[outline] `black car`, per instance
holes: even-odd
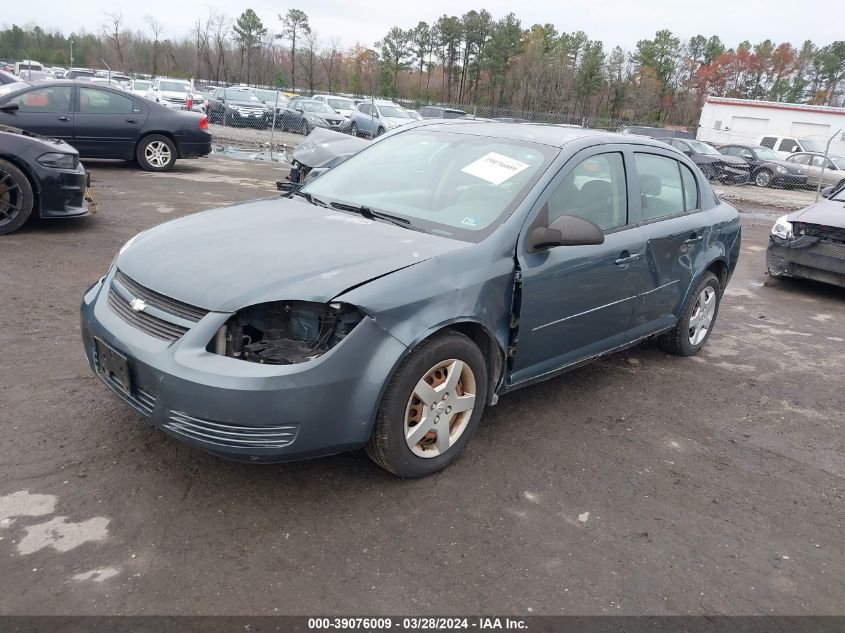
[[[264,104],[257,96],[247,89],[217,88],[212,93],[208,101],[207,111],[210,122],[239,127],[248,127],[262,129],[267,128],[272,121],[273,115],[272,108]]]
[[[418,109],[418,113],[424,118],[452,119],[459,118],[464,118],[469,115],[463,110],[442,106],[425,106]]]
[[[74,146],[81,157],[130,160],[136,160],[145,170],[164,171],[171,169],[178,158],[196,158],[211,153],[211,136],[207,130],[207,117],[201,114],[170,109],[119,89],[70,80],[23,82],[0,87],[0,124],[17,127],[49,137],[58,138]]]
[[[711,182],[716,181],[726,184],[743,184],[748,182],[750,178],[750,165],[741,158],[720,153],[717,149],[705,143],[691,139],[672,138],[663,140],[688,156]]]
[[[9,233],[21,227],[33,213],[42,218],[57,218],[81,216],[89,213],[84,193],[89,179],[87,173],[80,163],[77,151],[66,143],[57,139],[49,139],[12,127],[0,126],[0,235]]]
[[[291,130],[307,135],[312,130],[319,127],[336,131],[343,131],[344,126],[347,122],[346,118],[324,102],[299,97],[291,99],[281,114],[281,121],[277,120],[277,125],[286,131]]]
[[[751,173],[751,179],[759,187],[781,186],[791,188],[805,187],[807,183],[806,171],[798,165],[783,160],[771,149],[758,145],[728,144],[718,146],[718,151],[723,154],[740,158],[750,165]]]

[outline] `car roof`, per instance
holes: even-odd
[[[524,141],[561,148],[573,141],[589,137],[594,138],[597,143],[616,143],[635,144],[666,149],[665,143],[642,136],[622,134],[584,128],[565,128],[543,123],[514,123],[472,119],[429,119],[405,126],[399,129],[415,129],[424,128],[440,131],[493,137],[516,141]]]

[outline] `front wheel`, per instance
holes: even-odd
[[[357,125],[354,121],[351,124],[350,131],[351,135],[355,137],[359,137],[360,135]]]
[[[307,121],[303,120],[301,124],[300,131],[303,136],[307,136],[309,134],[310,130],[309,126]]]
[[[449,331],[425,340],[404,359],[390,380],[378,411],[367,453],[379,466],[400,477],[417,478],[438,472],[453,462],[460,454],[475,431],[485,406],[487,395],[487,370],[484,357],[476,344],[462,333]]]
[[[709,338],[716,320],[721,293],[721,287],[718,279],[713,273],[707,272],[701,279],[694,292],[690,294],[683,307],[680,318],[672,330],[662,335],[659,339],[660,345],[669,353],[680,356],[692,356],[698,353],[704,346]]]
[[[19,229],[27,220],[30,216],[34,206],[34,197],[32,188],[27,178],[23,172],[10,162],[0,159],[0,235],[7,234]]]
[[[755,184],[760,187],[767,187],[771,186],[772,180],[772,172],[766,169],[761,169],[755,176]]]
[[[380,136],[385,133],[385,129],[383,127],[379,127],[375,135],[376,137]]]
[[[174,143],[168,138],[162,135],[152,134],[142,139],[137,148],[136,153],[136,159],[143,169],[149,171],[160,172],[167,171],[173,168],[177,159],[177,152]]]

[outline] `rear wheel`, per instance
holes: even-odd
[[[405,358],[390,380],[378,411],[374,431],[367,449],[368,454],[379,466],[400,477],[415,478],[435,473],[452,463],[467,445],[478,424],[487,398],[487,371],[484,357],[473,341],[462,334],[449,331],[425,340]]]
[[[150,171],[162,172],[170,170],[174,166],[177,159],[177,152],[174,143],[168,138],[161,135],[153,134],[143,138],[138,145],[136,152],[136,159],[143,169]]]
[[[662,335],[659,339],[660,345],[669,353],[681,356],[691,356],[697,354],[704,346],[709,338],[716,320],[721,293],[721,288],[717,278],[712,272],[706,272],[695,289],[690,295],[684,305],[680,318],[672,330]]]
[[[354,121],[351,124],[350,131],[351,135],[355,137],[359,137],[360,135],[357,125]]]
[[[383,127],[379,127],[375,135],[376,137],[380,136],[385,133],[385,129]]]
[[[10,162],[0,159],[0,235],[10,233],[20,228],[30,216],[34,205],[34,197],[31,185],[23,172]]]

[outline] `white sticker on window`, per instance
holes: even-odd
[[[520,161],[498,153],[491,152],[461,169],[462,172],[475,176],[495,185],[499,185],[529,167],[529,165]]]

